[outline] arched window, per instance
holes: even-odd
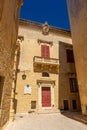
[[[42,77],[49,77],[49,73],[45,72],[43,72],[42,75]]]

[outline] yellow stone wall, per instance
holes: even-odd
[[[72,110],[71,100],[76,99],[77,101],[77,110],[80,110],[79,96],[78,93],[74,94],[71,94],[69,88],[70,90],[69,80],[68,82],[69,77],[68,72],[73,71],[75,72],[75,68],[74,64],[67,64],[66,59],[66,49],[68,46],[71,50],[72,48],[72,42],[70,34],[70,32],[62,30],[62,31],[58,29],[51,27],[48,35],[43,35],[42,32],[42,25],[28,21],[20,20],[19,32],[19,36],[23,36],[24,38],[24,39],[20,44],[20,56],[18,68],[19,72],[17,74],[17,81],[15,95],[15,112],[18,113],[25,113],[31,111],[31,101],[36,101],[36,111],[40,109],[38,95],[39,97],[38,93],[40,85],[41,84],[37,84],[38,80],[42,81],[46,81],[44,83],[47,81],[55,81],[55,85],[53,86],[54,90],[54,109],[62,109],[64,108],[63,104],[63,100],[66,99],[70,100],[69,101],[69,109]],[[33,59],[34,56],[41,56],[41,44],[38,43],[38,39],[42,40],[43,41],[52,42],[53,44],[51,47],[49,44],[50,48],[50,58],[54,58],[59,59],[58,70],[58,74],[54,73],[54,74],[49,73],[50,75],[50,77],[42,77],[42,72],[46,70],[44,70],[40,72],[34,72]],[[29,96],[29,94],[24,94],[24,86],[27,85],[28,83],[31,87],[32,85],[32,92]],[[25,72],[26,76],[26,79],[24,80],[23,81],[22,76]],[[64,43],[60,43],[60,41],[62,42]]]
[[[87,59],[86,61],[87,57],[87,1],[85,0],[67,0],[69,16],[70,16],[70,21],[71,29],[73,44],[75,58],[76,68],[77,75],[79,88],[79,91],[81,103],[82,114],[87,115],[87,70],[86,72],[87,64]]]
[[[0,90],[2,90],[0,94],[0,124],[1,128],[9,119],[10,109],[11,96],[12,86],[12,80],[13,66],[14,56],[16,41],[17,37],[18,23],[18,15],[21,2],[20,0],[0,0],[0,76],[3,77],[4,80],[0,82],[4,82],[2,83],[0,83],[0,88],[1,88]]]

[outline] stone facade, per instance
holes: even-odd
[[[64,30],[49,26],[45,22],[44,26],[40,24],[28,21],[22,20],[20,20],[19,33],[19,37],[23,37],[23,39],[20,43],[20,54],[18,64],[17,73],[17,77],[15,95],[15,112],[18,113],[25,113],[33,111],[38,111],[46,109],[51,109],[55,111],[59,109],[66,109],[64,106],[64,101],[66,101],[67,99],[68,105],[67,103],[68,107],[67,109],[72,110],[74,110],[72,106],[72,100],[75,100],[77,106],[75,110],[76,111],[80,110],[80,105],[78,92],[72,93],[70,91],[69,77],[72,78],[76,78],[75,66],[74,63],[67,63],[66,52],[67,47],[68,49],[72,50],[72,41],[71,36],[69,31]],[[49,59],[48,56],[48,52],[46,52],[46,57],[42,56],[44,52],[40,50],[42,50],[42,46],[49,48]],[[50,92],[50,97],[49,102],[45,102],[49,99],[49,94],[48,89]],[[48,99],[46,96],[48,93]],[[50,106],[49,104],[50,101]]]
[[[82,114],[87,115],[87,74],[86,70],[87,66],[87,59],[86,61],[87,57],[87,0],[67,0],[68,5],[68,9],[70,18],[71,29],[72,35],[73,45],[75,58],[76,68],[77,75],[79,88],[79,91],[81,103]]]
[[[74,80],[77,79],[76,71],[75,67],[75,63],[73,62],[67,62],[66,50],[70,50],[73,51],[73,47],[72,44],[68,43],[67,43],[63,41],[64,42],[60,42],[59,45],[59,57],[60,61],[59,76],[59,99],[60,109],[64,109],[64,105],[63,103],[68,101],[69,109],[71,111],[80,111],[81,109],[79,95],[78,90],[73,89],[75,88],[72,89],[70,85],[70,80]],[[74,109],[73,102],[72,104],[73,100],[75,100],[77,105],[77,109]],[[74,81],[73,84],[74,85],[76,85]],[[78,88],[78,85],[77,86]]]
[[[10,114],[13,108],[11,106],[11,100],[12,84],[13,80],[12,76],[13,72],[14,56],[15,49],[16,45],[17,36],[18,28],[18,21],[19,9],[22,2],[21,0],[0,0],[0,128],[9,120],[10,116]]]

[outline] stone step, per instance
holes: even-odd
[[[41,109],[43,110],[38,110],[37,113],[40,114],[51,114],[56,113],[60,113],[60,110],[48,109]]]

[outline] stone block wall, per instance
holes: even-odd
[[[16,44],[18,28],[18,14],[21,2],[21,0],[1,0],[0,3],[0,75],[2,84],[1,82],[0,85],[0,91],[1,89],[0,98],[0,125],[1,127],[9,120],[10,110],[11,95],[12,89],[12,75],[13,71],[14,57],[15,48]],[[4,80],[1,79],[4,77]]]

